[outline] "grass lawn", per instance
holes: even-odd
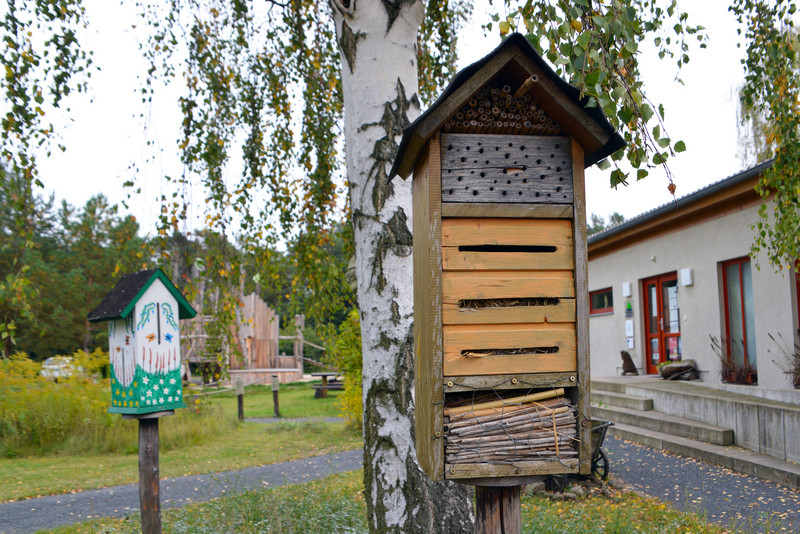
[[[336,475],[306,484],[256,491],[176,509],[164,511],[162,520],[164,533],[188,533],[225,532],[250,533],[268,532],[275,534],[322,532],[338,532],[359,533],[367,531],[362,472],[355,471]],[[609,497],[598,492],[574,501],[553,501],[541,495],[523,497],[522,510],[523,533],[537,534],[564,533],[665,533],[722,534],[726,529],[706,523],[700,516],[675,511],[654,499],[644,498],[632,493],[618,493]],[[128,518],[94,521],[55,530],[60,534],[101,532],[134,534],[141,531],[138,515],[134,514]]]
[[[309,383],[295,383],[293,384],[282,384],[279,394],[279,400],[280,416],[286,418],[317,417],[341,417],[335,400],[340,391],[329,391],[327,398],[314,399],[314,392]],[[273,395],[269,386],[254,385],[245,388],[244,400],[244,417],[249,418],[274,417]],[[228,391],[207,395],[213,406],[219,406],[227,413],[231,413],[235,417],[237,413],[237,399],[234,391]]]
[[[228,434],[214,437],[200,444],[160,452],[160,477],[164,478],[237,469],[357,448],[363,443],[360,434],[347,429],[344,423],[327,423],[319,421],[303,422],[282,422],[270,424],[244,423],[233,427]],[[78,456],[52,456],[29,458],[0,459],[0,502],[24,498],[138,482],[138,454],[102,454]],[[290,386],[281,389],[281,414],[284,415],[283,401],[296,407],[304,405],[302,397],[310,397],[306,413],[288,410],[295,417],[335,416],[335,398],[313,400],[313,391],[306,385],[296,387]],[[245,395],[245,417],[258,417],[258,405],[272,410],[272,394],[267,387],[252,391],[248,388]],[[225,416],[236,417],[236,400],[234,395],[221,394],[211,404],[221,405]],[[247,410],[248,403],[254,407],[253,413]],[[168,426],[169,420],[165,419],[162,424]]]

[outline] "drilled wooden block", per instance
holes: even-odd
[[[573,202],[572,166],[571,143],[568,137],[443,134],[441,145],[442,173],[442,202],[479,203],[539,203],[568,204]]]

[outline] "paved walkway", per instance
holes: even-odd
[[[714,522],[737,531],[752,532],[800,532],[800,493],[761,478],[740,474],[718,466],[656,450],[609,436],[604,441],[603,448],[608,455],[612,477],[623,482],[628,489],[671,503],[675,508],[701,514],[710,522]]]
[[[244,491],[308,482],[341,472],[356,470],[362,468],[363,454],[360,449],[350,451],[243,469],[243,470],[165,479],[160,482],[162,508],[176,508],[190,503],[208,500]],[[102,517],[122,517],[138,510],[138,483],[75,493],[58,495],[0,504],[0,533],[5,534],[27,533]]]

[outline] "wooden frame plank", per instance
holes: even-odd
[[[516,462],[512,465],[504,464],[477,463],[471,464],[446,464],[445,477],[450,480],[455,480],[471,478],[498,477],[574,473],[578,472],[579,464],[579,459],[569,458],[571,459],[544,461]]]
[[[583,148],[573,139],[572,143],[573,163],[573,177],[575,196],[573,229],[574,233],[575,263],[576,323],[578,370],[577,404],[578,408],[578,426],[580,445],[581,474],[589,474],[591,469],[591,423],[590,388],[589,318],[588,277],[588,252],[586,230],[586,208]]]
[[[442,218],[514,218],[571,219],[573,215],[572,205],[550,204],[543,204],[507,203],[503,204],[485,203],[467,203],[450,202],[442,204]]]
[[[527,374],[475,376],[445,376],[445,393],[464,392],[473,392],[477,389],[522,389],[530,387],[546,387],[550,388],[565,387],[574,387],[577,383],[575,373],[540,373],[536,374]]]
[[[414,172],[412,197],[413,206],[414,298],[415,374],[416,446],[418,462],[427,475],[434,480],[442,480],[444,475],[444,453],[441,438],[444,422],[443,409],[442,359],[442,316],[441,312],[442,294],[441,269],[441,210],[439,146],[438,135],[433,137]]]

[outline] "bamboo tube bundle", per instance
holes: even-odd
[[[485,87],[474,94],[444,127],[444,131],[456,133],[500,134],[513,135],[560,135],[560,129],[527,91],[538,81],[535,76],[528,79],[515,91],[510,84],[494,87]]]
[[[577,426],[576,408],[564,396],[563,388],[502,399],[498,393],[492,392],[489,396],[477,397],[459,405],[448,405],[445,409],[445,461],[450,464],[463,463],[504,463],[520,461],[549,461],[574,457],[578,455],[576,444]]]

